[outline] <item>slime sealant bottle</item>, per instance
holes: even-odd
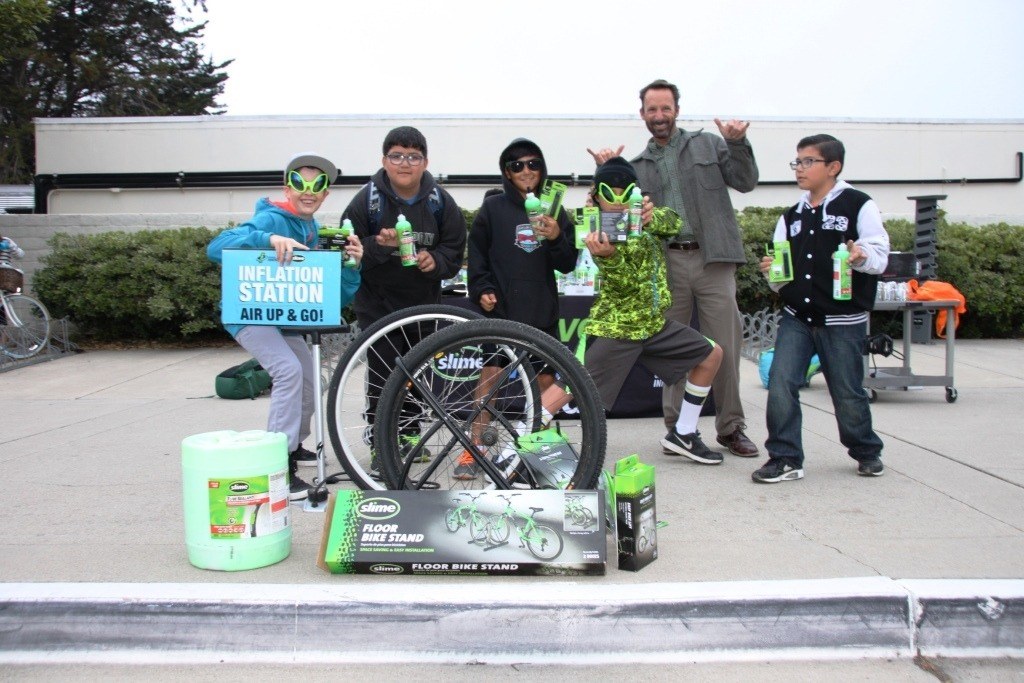
[[[634,185],[630,198],[628,232],[627,239],[634,239],[640,237],[642,229],[642,214],[643,198],[639,187]]]
[[[528,192],[525,197],[524,204],[528,219],[534,232],[534,236],[539,242],[544,238],[537,234],[536,229],[540,225],[543,214],[541,201],[532,192]]]
[[[415,238],[412,231],[412,226],[410,222],[406,220],[404,214],[399,214],[395,227],[398,237],[400,258],[403,266],[417,266]]]
[[[344,245],[342,249],[348,244],[348,238],[353,234],[354,230],[349,218],[344,219],[340,228],[341,234],[344,239]],[[343,266],[349,268],[356,268],[358,265],[355,258],[345,253],[343,259]]]
[[[852,297],[852,270],[849,259],[849,252],[845,243],[840,243],[837,251],[833,253],[833,298],[836,300],[850,300]]]

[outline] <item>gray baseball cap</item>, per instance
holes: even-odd
[[[338,175],[338,170],[335,165],[324,157],[311,153],[302,153],[293,158],[286,167],[284,173],[285,183],[291,172],[303,167],[311,167],[319,169],[326,174],[330,183],[334,183]]]

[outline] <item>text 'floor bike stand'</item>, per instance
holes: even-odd
[[[323,393],[321,375],[321,336],[327,334],[338,334],[350,332],[348,326],[288,328],[289,330],[310,337],[314,370],[314,434],[316,443],[317,469],[317,476],[303,506],[303,511],[325,512],[328,493],[326,486],[326,469],[324,439]]]

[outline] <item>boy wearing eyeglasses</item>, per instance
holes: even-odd
[[[838,179],[845,161],[845,146],[832,135],[820,134],[804,138],[797,145],[797,159],[789,164],[803,193],[799,201],[779,218],[773,240],[790,240],[794,279],[768,284],[782,298],[783,306],[770,373],[767,415],[769,461],[751,475],[756,483],[773,483],[798,480],[804,476],[799,391],[806,381],[806,369],[814,353],[818,354],[835,411],[840,440],[857,463],[860,476],[881,476],[884,472],[881,455],[883,444],[873,429],[869,401],[863,387],[863,350],[869,313],[875,302],[878,275],[886,269],[889,251],[889,239],[876,204],[869,196]],[[852,296],[848,301],[833,298],[833,254],[841,244],[847,245],[852,272]],[[767,276],[773,258],[764,256],[759,266]]]
[[[314,367],[310,351],[302,335],[274,326],[244,325],[226,325],[227,332],[269,372],[273,383],[266,431],[284,433],[288,440],[290,476],[290,501],[304,500],[312,487],[296,475],[299,464],[316,466],[316,454],[304,448],[301,443],[310,433],[310,421],[314,408],[314,373],[320,371]],[[207,246],[207,256],[213,261],[220,264],[223,250],[229,248],[274,249],[279,265],[289,264],[295,250],[308,250],[317,247],[319,224],[314,215],[329,194],[329,186],[338,177],[335,165],[320,155],[302,153],[291,160],[284,170],[284,201],[272,201],[268,198],[258,199],[253,217],[239,226],[222,231]],[[341,268],[341,304],[343,308],[352,299],[360,285],[361,278],[358,268]],[[358,238],[353,236],[345,248],[346,255],[360,262],[363,256],[363,248]]]
[[[653,207],[645,196],[643,216],[643,229],[639,238],[613,244],[602,230],[588,235],[585,242],[601,273],[602,285],[591,309],[586,332],[591,341],[585,355],[585,366],[597,385],[604,405],[608,408],[612,406],[633,365],[639,361],[665,381],[666,385],[679,383],[684,392],[679,417],[661,442],[666,454],[683,456],[702,464],[714,465],[722,462],[723,454],[710,450],[702,441],[697,425],[700,412],[723,356],[721,347],[681,322],[665,319],[664,312],[671,304],[662,239],[677,233],[681,220],[677,213],[666,207]],[[603,212],[620,212],[628,209],[629,197],[638,179],[633,167],[622,157],[613,157],[597,168],[594,177],[593,200]],[[545,407],[553,414],[571,398],[556,384],[542,398]]]
[[[414,306],[440,303],[441,281],[455,276],[462,267],[466,242],[466,224],[461,210],[449,193],[439,186],[428,170],[427,140],[417,128],[402,125],[390,131],[382,143],[382,167],[352,199],[342,216],[351,220],[356,234],[362,239],[365,251],[362,266],[362,285],[354,298],[354,308],[360,327],[364,329],[390,313]],[[400,256],[395,225],[401,214],[411,223],[416,246],[416,262],[414,266],[403,266]],[[370,354],[368,371],[381,378],[388,377],[394,364],[390,357],[382,367],[379,357],[397,345],[401,354],[407,351],[403,339],[378,345],[377,353]],[[379,394],[379,382],[369,382],[367,395],[367,421],[372,425]],[[408,446],[418,436],[411,432],[403,435]],[[411,345],[419,340],[411,337]]]
[[[547,174],[546,164],[541,148],[531,140],[516,138],[499,154],[499,168],[503,176],[503,191],[485,199],[475,219],[469,236],[468,259],[468,295],[487,316],[529,324],[558,340],[559,303],[554,271],[570,273],[575,267],[578,256],[572,222],[564,210],[556,217],[542,216],[538,225],[531,225],[523,204],[528,192],[540,196]],[[468,453],[463,453],[455,467],[454,476],[460,479],[476,478],[478,466]],[[495,367],[484,367],[477,388],[478,399],[486,395],[489,382],[500,370]],[[540,389],[546,390],[554,381],[553,375],[543,373],[537,376]],[[484,425],[476,424],[473,431],[479,432]],[[480,413],[485,421],[487,413]]]

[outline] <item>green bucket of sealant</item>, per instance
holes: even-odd
[[[289,509],[288,459],[286,436],[282,433],[253,430],[244,432],[222,431],[193,435],[182,440],[183,501],[187,550],[190,563],[199,568],[228,571],[245,570],[267,566],[285,559],[291,551],[292,527]]]

